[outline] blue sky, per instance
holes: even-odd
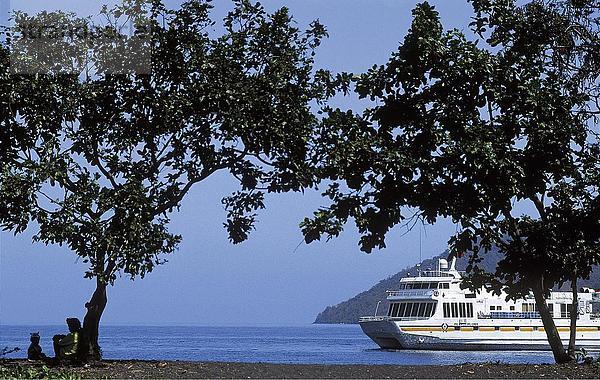
[[[182,244],[166,265],[159,267],[144,279],[133,282],[123,276],[109,292],[109,302],[103,318],[105,324],[254,325],[283,325],[311,323],[318,312],[328,305],[338,303],[368,288],[380,280],[419,260],[419,227],[409,233],[396,228],[388,237],[388,248],[368,255],[358,251],[358,233],[350,224],[341,238],[325,243],[301,244],[302,237],[297,224],[323,203],[318,193],[270,195],[267,199],[267,209],[261,212],[259,223],[247,242],[234,246],[229,244],[222,224],[226,216],[219,199],[236,188],[226,175],[218,174],[197,186],[184,201],[180,212],[173,216],[172,230],[184,236]],[[17,237],[5,232],[0,232],[0,324],[62,324],[67,316],[84,316],[84,306],[94,288],[93,282],[83,278],[84,267],[68,249],[31,243],[31,230]],[[411,10],[417,2],[410,0],[267,0],[262,2],[269,11],[286,5],[302,27],[317,18],[328,27],[330,37],[318,50],[317,65],[337,71],[362,71],[376,63],[383,63],[398,45],[410,25]],[[51,6],[41,0],[21,0],[12,2],[13,8],[33,12],[45,9],[71,10],[81,14],[96,14],[102,2],[54,0]],[[440,12],[446,28],[466,29],[472,12],[465,0],[430,1]],[[456,227],[448,220],[422,230],[423,259],[444,251],[448,239]],[[222,16],[231,2],[224,0],[215,0],[215,15]],[[342,104],[359,110],[360,105],[349,99]]]

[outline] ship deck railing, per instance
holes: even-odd
[[[499,311],[501,312],[492,312],[485,314],[479,314],[477,318],[484,319],[540,319],[540,315],[539,312],[505,312]]]
[[[429,317],[401,317],[379,316],[365,316],[359,318],[359,322],[383,321],[409,321],[426,320],[431,318]]]
[[[387,321],[391,320],[391,317],[385,316],[364,316],[359,318],[359,322],[364,322],[383,321]]]
[[[438,289],[409,289],[407,290],[388,290],[387,293],[388,297],[425,297],[429,298],[433,296],[434,292]]]
[[[428,270],[418,271],[418,277],[455,277],[456,272],[462,276],[463,276],[467,273],[464,271],[442,271]]]

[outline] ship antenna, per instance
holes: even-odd
[[[419,263],[423,262],[422,261],[422,226],[420,226],[419,231]]]

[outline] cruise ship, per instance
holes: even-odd
[[[439,259],[437,271],[420,271],[416,277],[408,277],[401,279],[398,290],[388,291],[389,308],[386,316],[377,316],[377,308],[374,316],[361,317],[359,323],[364,333],[382,348],[387,349],[459,350],[550,350],[548,341],[533,295],[517,301],[506,301],[506,294],[494,295],[483,288],[476,292],[460,288],[463,273],[455,269],[456,258],[451,261],[450,269],[447,260]],[[593,314],[593,303],[600,303],[600,291],[582,287],[578,295],[577,347],[592,350],[600,350],[600,314]],[[550,292],[547,302],[564,345],[568,345],[572,304],[572,292]]]

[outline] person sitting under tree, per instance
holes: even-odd
[[[47,358],[47,357],[42,351],[40,344],[40,338],[39,331],[35,333],[31,333],[30,339],[31,343],[28,349],[27,356],[28,360],[43,360]]]
[[[77,356],[80,339],[81,322],[76,318],[67,318],[66,320],[70,333],[67,335],[56,335],[53,337],[53,341],[55,356],[57,360],[73,361],[77,360]]]

